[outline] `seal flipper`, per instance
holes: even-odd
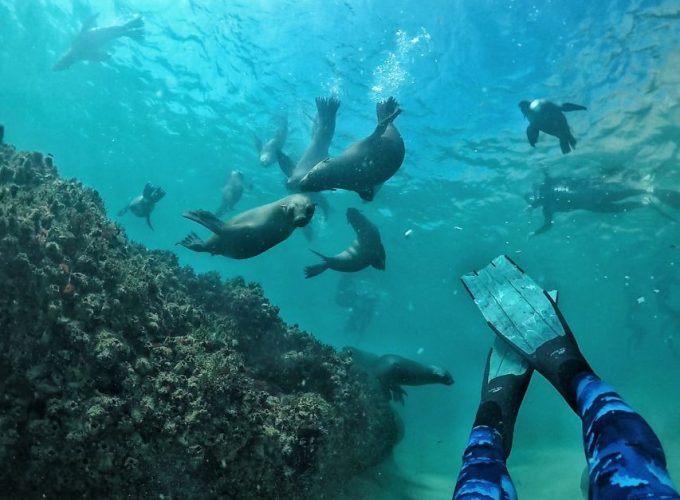
[[[315,127],[324,127],[330,124],[334,125],[338,109],[340,105],[340,100],[334,97],[322,98],[318,96],[315,100],[317,108],[318,121],[315,125]]]
[[[329,268],[328,263],[328,258],[322,254],[313,250],[310,251],[320,257],[323,261],[322,263],[310,266],[305,267],[304,270],[305,278],[311,278],[320,274]]]
[[[292,176],[295,169],[295,165],[289,156],[282,152],[283,151],[277,150],[277,158],[279,166],[281,170],[288,179]]]
[[[392,123],[401,113],[402,111],[399,107],[398,102],[392,96],[390,98],[377,104],[376,107],[376,111],[378,119],[378,125],[374,131],[368,139],[369,140],[375,140],[381,137],[384,133],[388,125]]]
[[[4,139],[4,125],[0,125],[0,144],[2,144]]]
[[[529,144],[534,148],[536,144],[538,139],[539,133],[539,128],[535,125],[530,123],[526,130],[526,134],[528,139]]]
[[[121,36],[126,36],[132,39],[138,40],[142,40],[144,37],[144,22],[142,17],[137,16],[122,26],[123,32]]]
[[[560,110],[564,112],[579,111],[584,111],[588,109],[584,106],[571,103],[564,103],[560,106]]]
[[[544,205],[542,211],[544,219],[543,225],[539,228],[533,232],[533,235],[537,235],[546,232],[552,228],[552,224],[553,212]]]
[[[183,239],[175,244],[180,245],[191,250],[199,252],[206,252],[205,244],[196,234],[192,232]]]
[[[387,119],[400,109],[398,101],[393,97],[389,97],[388,99],[377,103],[376,106],[376,111],[377,119],[379,123]]]
[[[197,210],[183,213],[182,216],[186,218],[194,221],[202,225],[214,233],[221,234],[224,228],[224,223],[216,216],[212,213],[206,210]]]
[[[561,150],[563,154],[568,154],[574,148],[576,144],[576,140],[569,131],[567,134],[560,137],[560,144]]]
[[[367,201],[371,201],[374,199],[375,191],[374,187],[372,187],[365,189],[356,191],[362,200]]]
[[[150,218],[150,213],[146,215],[146,220],[148,225],[151,230],[155,230],[154,229],[151,223]]]
[[[389,387],[389,392],[391,400],[402,404],[402,406],[405,404],[404,397],[408,395],[406,391],[399,385],[394,385]]]

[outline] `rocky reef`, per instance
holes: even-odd
[[[173,253],[148,250],[129,241],[119,226],[107,218],[99,194],[75,181],[59,178],[51,156],[15,151],[10,145],[0,145],[0,490],[5,498],[105,497],[118,498],[328,498],[354,474],[386,458],[399,436],[394,414],[378,388],[350,374],[350,361],[295,327],[284,324],[259,287],[237,279],[225,282],[215,274],[197,275],[189,268],[179,266]]]

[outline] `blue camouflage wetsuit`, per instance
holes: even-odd
[[[572,385],[576,393],[578,413],[582,420],[584,444],[590,475],[590,498],[597,500],[680,499],[666,471],[666,461],[660,442],[650,427],[641,416],[634,412],[613,389],[592,373],[586,372],[575,376]],[[494,428],[486,426],[473,427],[463,458],[463,463],[454,493],[454,499],[516,499],[517,495],[506,468],[502,437]]]

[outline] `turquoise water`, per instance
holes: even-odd
[[[680,137],[680,1],[583,2],[343,1],[73,1],[0,0],[0,122],[6,125],[5,140],[20,148],[53,153],[61,175],[77,178],[100,192],[112,217],[150,181],[168,191],[153,213],[154,231],[130,214],[118,219],[131,238],[149,247],[175,251],[183,264],[260,282],[284,318],[334,346],[354,345],[377,353],[391,352],[448,368],[457,384],[411,388],[404,407],[397,406],[407,430],[391,461],[348,486],[348,498],[441,498],[450,496],[477,403],[484,360],[493,337],[458,281],[459,275],[481,266],[500,253],[510,254],[544,286],[561,290],[561,306],[591,364],[649,420],[664,444],[674,480],[680,479],[680,397],[675,381],[680,375],[680,228],[652,206],[617,214],[577,212],[556,215],[552,231],[532,237],[543,221],[539,211],[529,212],[524,197],[548,170],[551,175],[624,180],[643,189],[680,189],[678,141]],[[370,203],[362,203],[354,193],[330,192],[333,212],[327,222],[317,215],[311,243],[300,231],[272,250],[246,262],[197,254],[174,245],[190,231],[205,232],[179,214],[197,208],[216,209],[225,178],[232,169],[241,169],[249,184],[237,212],[286,196],[278,166],[260,167],[252,135],[271,136],[278,116],[286,113],[291,127],[285,150],[298,159],[308,141],[316,96],[334,95],[342,100],[331,155],[374,129],[374,102],[394,95],[405,110],[396,122],[407,148],[405,164]],[[578,421],[547,384],[535,377],[519,418],[510,469],[522,498],[577,498],[583,461]],[[302,268],[317,261],[309,249],[335,254],[353,237],[343,215],[346,207],[358,207],[379,226],[387,253],[387,271],[363,270],[360,277],[376,296],[375,316],[361,336],[343,331],[348,311],[334,301],[340,275],[330,272],[305,281]],[[50,70],[87,18],[98,11],[101,26],[141,13],[147,28],[143,43],[123,39],[110,47],[111,58],[103,63],[78,63],[63,73]],[[563,157],[555,138],[543,136],[535,150],[528,146],[517,101],[539,97],[587,105],[588,111],[568,115],[578,143],[575,153]],[[661,206],[665,214],[680,219],[680,211]]]

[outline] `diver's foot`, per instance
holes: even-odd
[[[533,371],[526,360],[505,343],[502,339],[497,338],[493,347],[488,354],[482,389],[481,400],[475,419],[474,426],[484,425],[496,429],[503,438],[503,443],[506,459],[509,455],[511,450],[516,419]]]
[[[564,319],[553,297],[539,286],[511,260],[505,256],[499,256],[483,269],[463,276],[462,281],[494,332],[511,346],[535,369],[554,385],[573,409],[576,409],[575,389],[572,385],[575,376],[581,372],[593,372],[582,355],[568,325]]]

